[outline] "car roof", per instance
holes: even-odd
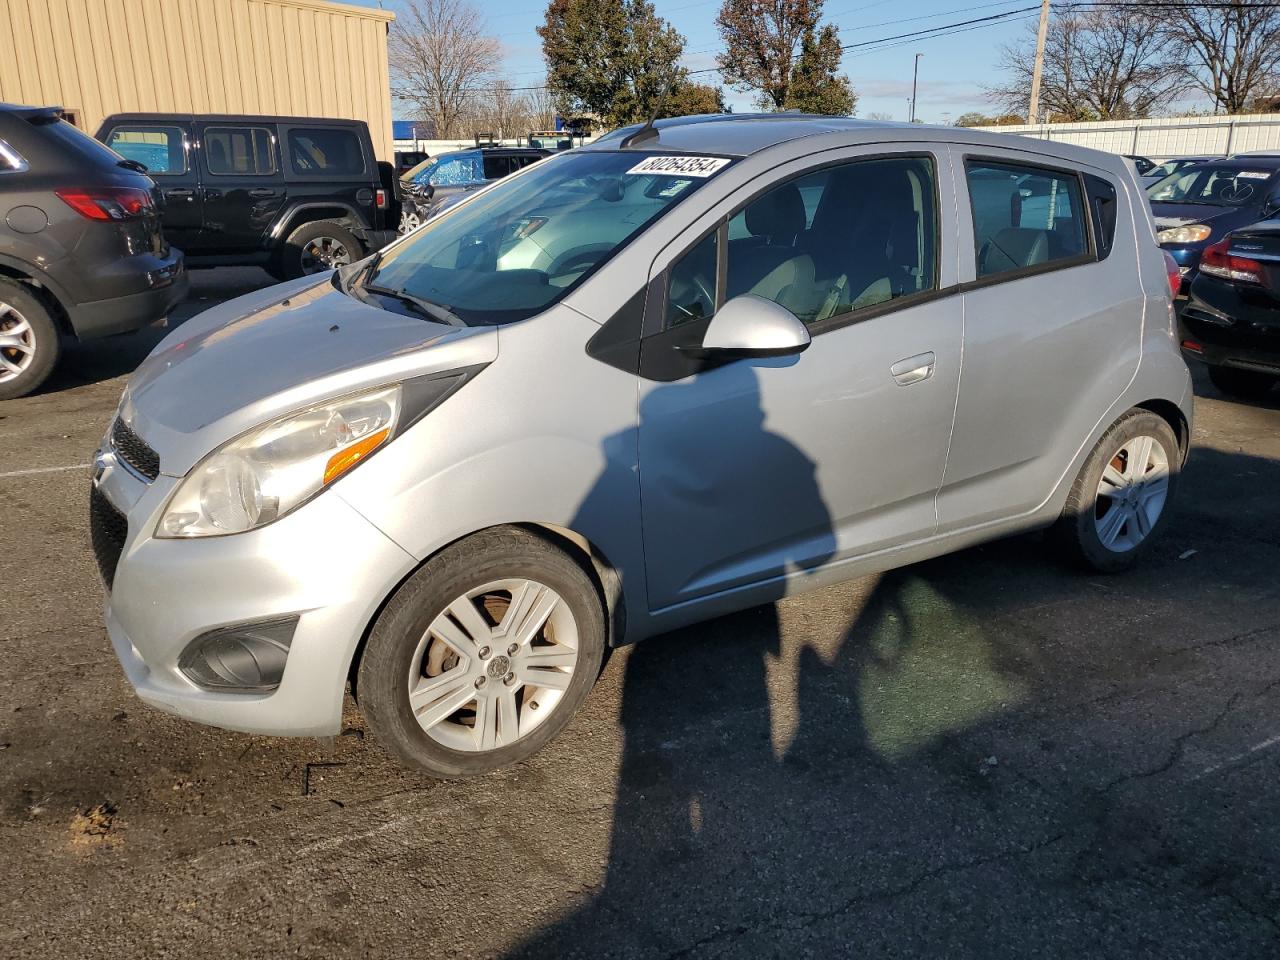
[[[829,141],[825,146],[891,142],[947,143],[997,146],[1080,163],[1087,163],[1115,170],[1119,159],[1116,155],[1056,141],[979,129],[811,115],[787,112],[755,114],[713,114],[663,119],[653,124],[658,136],[623,147],[623,138],[642,129],[642,123],[620,128],[578,149],[591,151],[624,149],[648,152],[663,151],[745,157],[780,145],[817,137]]]
[[[1244,154],[1239,154],[1228,157],[1209,160],[1202,165],[1212,167],[1238,167],[1245,165],[1275,171],[1280,171],[1280,154],[1260,154],[1256,155]]]
[[[161,123],[165,121],[192,121],[208,123],[283,123],[293,125],[328,125],[367,126],[364,121],[345,118],[332,118],[266,115],[232,114],[201,114],[178,112],[131,112],[110,115],[103,120],[102,126],[112,123],[129,122]]]

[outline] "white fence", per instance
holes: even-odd
[[[1199,155],[1229,155],[1235,153],[1270,150],[1280,152],[1280,114],[1251,114],[1234,116],[1165,118],[1131,121],[1109,121],[990,127],[993,132],[1011,133],[1068,143],[1118,154],[1136,154],[1158,161],[1178,156]]]

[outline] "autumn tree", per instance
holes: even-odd
[[[413,103],[422,117],[434,123],[437,137],[449,139],[461,134],[461,123],[474,99],[490,82],[499,53],[497,41],[485,36],[480,16],[468,0],[403,0],[388,37],[388,49],[394,91],[399,98]]]
[[[720,87],[684,81],[673,85],[661,107],[659,117],[670,117],[725,113],[729,111],[725,103],[723,91]]]
[[[842,52],[837,31],[834,26],[828,24],[815,33],[807,33],[802,40],[800,55],[793,69],[784,104],[785,109],[796,109],[802,112],[838,116],[851,116],[855,111],[857,99],[847,78],[838,74]]]
[[[680,83],[687,73],[676,65],[685,47],[685,38],[654,12],[654,6],[646,0],[550,0],[544,24],[538,28],[548,72],[548,85],[560,110],[565,113],[593,112],[608,125],[617,126],[648,118],[668,82]]]
[[[738,90],[757,92],[757,102],[763,109],[782,110],[796,106],[788,100],[793,83],[799,82],[801,89],[799,96],[807,103],[842,105],[841,86],[851,99],[847,110],[823,110],[818,112],[852,112],[854,100],[847,79],[837,76],[841,53],[838,35],[833,26],[820,27],[823,0],[724,0],[716,21],[725,49],[716,60],[725,81]]]
[[[1245,111],[1254,99],[1277,93],[1277,75],[1280,71],[1280,10],[1272,0],[1222,0],[1213,4],[1164,4],[1152,7],[1149,22],[1158,41],[1168,44],[1182,66],[1181,74],[1189,85],[1202,91],[1211,99],[1216,109],[1229,114]]]
[[[1115,120],[1147,117],[1173,100],[1184,84],[1181,62],[1171,45],[1153,28],[1148,12],[1131,8],[1112,8],[1056,15],[1047,34],[1040,91],[1042,109],[1056,120]],[[987,91],[1006,112],[1025,116],[1035,57],[1036,27],[1033,22],[1020,42],[1003,47],[1000,64],[1005,72],[1005,82]]]

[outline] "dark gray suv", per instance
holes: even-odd
[[[64,338],[87,339],[135,330],[164,317],[186,294],[188,283],[181,252],[167,245],[161,232],[158,190],[141,165],[123,158],[60,118],[60,108],[0,105],[0,401],[21,396],[37,388],[55,368]]]

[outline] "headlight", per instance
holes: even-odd
[[[1162,243],[1168,243],[1183,244],[1200,242],[1208,238],[1211,233],[1211,228],[1201,224],[1192,224],[1162,230],[1157,233],[1157,242]]]
[[[358,464],[392,436],[401,412],[401,387],[397,385],[340,398],[278,419],[224,444],[199,463],[177,487],[157,528],[157,538],[188,538],[232,534],[254,529],[287,514]]]

